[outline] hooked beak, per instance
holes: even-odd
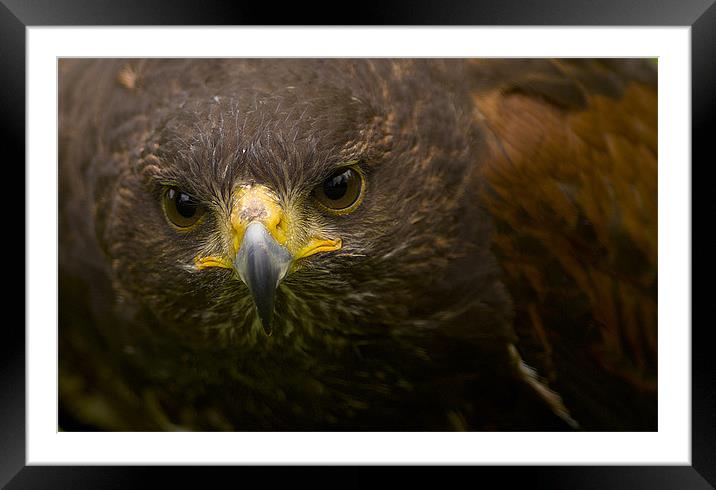
[[[246,228],[241,245],[233,261],[234,268],[251,293],[262,325],[265,332],[270,335],[274,309],[275,294],[280,281],[284,278],[293,259],[291,253],[274,239],[263,224],[255,221]]]
[[[248,185],[240,187],[234,194],[230,219],[231,240],[232,246],[228,256],[224,255],[197,256],[194,261],[198,270],[214,267],[234,269],[240,278],[246,285],[253,298],[257,313],[265,332],[270,335],[273,319],[276,290],[294,262],[315,254],[339,250],[343,241],[339,238],[330,239],[308,232],[308,238],[296,239],[296,235],[306,235],[305,231],[296,234],[297,224],[285,213],[272,191],[261,185]]]

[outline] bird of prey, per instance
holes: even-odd
[[[65,430],[633,430],[656,430],[657,141],[656,66],[650,60],[448,59],[64,59],[59,62],[59,360],[60,426]]]

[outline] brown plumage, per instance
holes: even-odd
[[[554,75],[528,74],[544,82],[537,90],[511,80],[489,92],[477,91],[474,97],[479,117],[484,117],[494,134],[494,155],[483,172],[493,191],[484,201],[498,225],[493,242],[515,300],[517,328],[523,343],[535,347],[529,357],[557,390],[573,392],[572,414],[606,418],[617,427],[620,420],[609,410],[616,410],[618,396],[629,396],[644,418],[639,426],[654,428],[656,421],[657,338],[656,325],[657,237],[657,118],[655,75],[645,63],[607,61],[560,61],[542,62]],[[589,392],[607,382],[615,391],[611,398]],[[574,95],[567,101],[563,84],[569,84]],[[552,86],[549,76],[559,78]]]
[[[336,429],[601,430],[656,430],[656,70],[649,62],[637,60],[512,60],[65,60],[60,65],[60,399],[65,429],[84,424],[112,430],[139,429],[249,430]],[[271,300],[239,257],[255,237],[291,259]],[[364,185],[360,201],[335,214],[320,203],[337,192],[328,184],[345,168],[354,168]],[[187,192],[204,214],[190,229],[178,230],[166,208],[166,189]]]

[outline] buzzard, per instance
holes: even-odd
[[[445,59],[63,59],[59,65],[59,358],[60,426],[70,430],[656,430],[657,135],[656,66],[649,60]]]

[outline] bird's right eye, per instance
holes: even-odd
[[[174,187],[169,187],[164,192],[162,202],[167,219],[177,228],[184,231],[188,230],[198,222],[205,212],[204,207],[200,204],[198,200],[189,194]]]

